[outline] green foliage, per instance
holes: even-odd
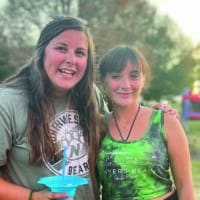
[[[20,0],[8,0],[7,5],[4,10],[0,10],[0,15],[1,19],[0,24],[0,70],[0,81],[4,80],[4,79],[10,75],[25,63],[30,56],[33,49],[34,44],[36,43],[36,39],[39,32],[49,19],[51,14],[60,14],[64,13],[66,14],[70,14],[70,9],[72,5],[72,0],[59,0],[55,1],[41,0],[32,1]]]
[[[88,0],[79,0],[79,10],[80,16],[86,18],[89,22],[94,38],[97,50],[97,53],[100,57],[107,50],[117,44],[121,44],[138,45],[143,42],[149,29],[151,29],[153,23],[155,19],[156,13],[156,9],[150,6],[147,1],[141,0],[129,1],[131,0],[109,0],[111,1],[104,0],[100,1]]]
[[[24,64],[25,62],[29,57],[32,50],[32,47],[27,46],[23,47],[19,47],[15,46],[11,47],[7,45],[6,40],[7,38],[0,34],[0,82],[2,81],[12,74],[17,70],[17,68]]]
[[[152,76],[152,81],[149,88],[144,94],[144,99],[151,100],[153,99],[159,101],[162,97],[168,98],[175,95],[180,94],[184,87],[188,86],[191,81],[189,77],[191,73],[191,68],[194,67],[194,63],[190,53],[191,49],[191,45],[189,40],[185,36],[181,34],[180,30],[175,26],[177,25],[166,16],[160,16],[155,23],[154,26],[148,35],[147,35],[145,43],[149,49],[147,57],[149,61],[151,66]]]
[[[109,1],[79,0],[79,6],[80,16],[86,18],[89,22],[92,32],[94,35],[98,59],[105,51],[113,46],[121,43],[136,46],[146,55],[152,69],[152,80],[147,90],[143,94],[143,98],[146,100],[154,100],[158,101],[164,97],[170,97],[181,93],[184,87],[188,86],[191,82],[192,72],[191,68],[193,68],[195,63],[191,55],[191,44],[188,38],[185,37],[174,22],[168,17],[157,14],[156,9],[149,4],[148,1],[142,0],[131,1],[127,0],[126,1],[114,0]]]
[[[196,199],[200,199],[200,179],[200,175],[199,171],[200,167],[200,139],[199,135],[200,131],[200,121],[198,120],[190,120],[189,123],[189,132],[187,135],[190,147],[191,154],[192,160],[192,172],[193,178],[194,188],[196,195]]]
[[[70,7],[73,1],[74,0],[59,0],[55,1],[43,0],[28,1],[24,0],[8,0],[7,5],[1,15],[1,19],[4,24],[4,33],[7,37],[10,45],[21,46],[33,44],[32,41],[35,41],[35,35],[38,35],[40,31],[46,22],[50,20],[50,15],[55,14],[63,14],[67,15],[71,14],[70,11]]]
[[[195,67],[194,65],[192,76],[193,82],[196,80],[200,80],[200,44],[198,45],[193,49],[192,56],[195,61]]]
[[[193,179],[194,187],[196,198],[196,199],[200,199],[200,180],[199,182],[200,178],[200,172],[199,174],[200,165],[200,161],[196,160],[197,161],[192,161],[192,169]]]
[[[1,58],[0,62],[3,62],[1,69],[2,74],[0,80],[7,76],[11,72],[7,72],[20,66],[29,56],[32,50],[28,48],[35,44],[37,36],[42,27],[49,19],[49,15],[57,13],[82,17],[88,20],[91,31],[93,35],[96,46],[97,64],[102,55],[110,48],[118,44],[125,44],[137,46],[145,55],[150,63],[152,70],[152,80],[148,88],[144,93],[144,99],[149,100],[154,100],[158,101],[163,98],[170,97],[180,94],[184,87],[190,86],[192,81],[198,79],[200,75],[200,61],[192,56],[199,48],[192,50],[190,42],[181,32],[173,21],[165,16],[160,16],[157,12],[156,8],[149,4],[148,0],[100,0],[59,0],[55,1],[41,0],[30,1],[22,0],[8,0],[7,6],[0,14],[1,19],[0,24],[0,34],[5,38],[2,42],[4,49],[0,51]]]

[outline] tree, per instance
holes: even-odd
[[[197,80],[200,80],[200,43],[193,49],[192,53],[192,57],[195,61],[195,65],[193,69],[193,71],[192,78],[193,82]]]
[[[124,1],[120,0],[112,0],[108,1],[104,0],[100,1],[94,0],[79,0],[79,12],[80,16],[86,18],[89,22],[95,41],[97,52],[97,56],[101,57],[106,50],[117,44],[126,44],[136,46],[144,53],[150,63],[152,70],[152,80],[148,89],[144,93],[144,98],[148,100],[153,99],[158,101],[163,97],[176,95],[180,92],[186,83],[185,75],[191,74],[192,71],[186,70],[190,67],[193,68],[193,61],[189,53],[192,47],[190,41],[182,33],[176,24],[169,18],[165,16],[160,16],[157,12],[156,8],[149,4],[148,1],[142,0],[138,0],[132,1],[128,0]],[[187,62],[181,62],[187,59]],[[177,77],[179,81],[177,84]]]
[[[72,14],[73,9],[72,4],[73,0],[58,0],[54,1],[44,0],[36,0],[32,1],[20,0],[8,0],[7,6],[6,6],[4,11],[1,15],[2,22],[4,23],[4,33],[8,39],[9,45],[19,46],[23,46],[32,44],[39,32],[46,23],[50,19],[50,15],[55,14],[61,14],[68,15]]]
[[[29,58],[33,49],[33,46],[36,42],[37,35],[39,35],[39,32],[49,19],[51,14],[60,13],[70,14],[73,9],[73,0],[59,0],[55,1],[41,0],[30,1],[22,0],[8,0],[7,4],[4,10],[0,10],[0,15],[1,19],[0,24],[0,37],[1,35],[0,44],[0,62],[1,66],[0,71],[0,81],[4,80],[4,79],[15,71]]]
[[[26,59],[28,59],[30,52],[31,51],[33,50],[32,47],[28,46],[22,47],[11,47],[7,45],[6,41],[6,37],[4,37],[0,32],[0,81],[4,80],[6,78],[10,75],[15,71],[17,70],[17,68],[23,65]]]
[[[133,45],[143,41],[147,32],[147,30],[151,27],[155,17],[156,9],[150,6],[147,1],[143,0],[136,0],[132,1],[128,0],[123,1],[121,0],[109,0],[111,1],[104,0],[100,1],[96,0],[79,0],[79,15],[84,18],[88,20],[91,30],[93,34],[98,54],[100,55],[113,46],[121,43]]]
[[[30,1],[22,0],[8,0],[8,6],[1,16],[3,24],[2,34],[5,38],[6,44],[5,46],[9,49],[8,53],[13,56],[9,56],[9,66],[19,66],[19,59],[14,56],[17,51],[19,56],[23,58],[30,54],[31,50],[30,46],[35,43],[35,39],[42,27],[49,19],[49,15],[57,13],[82,17],[88,21],[96,46],[97,64],[101,56],[110,48],[118,44],[127,44],[131,46],[137,46],[146,56],[152,68],[152,80],[148,89],[144,93],[144,98],[149,100],[154,99],[159,100],[164,97],[178,94],[186,84],[188,84],[193,78],[194,70],[198,71],[199,69],[193,56],[190,41],[181,32],[177,25],[170,19],[165,16],[158,15],[156,8],[149,4],[148,0],[100,0],[59,0],[55,1],[41,0]],[[186,82],[186,74],[188,78]]]
[[[152,80],[150,85],[148,89],[144,93],[144,99],[148,100],[153,99],[158,101],[164,97],[165,98],[173,96],[181,93],[184,87],[188,86],[189,82],[191,81],[190,77],[192,72],[190,69],[194,67],[194,60],[191,56],[191,51],[192,46],[190,40],[182,34],[175,23],[169,18],[165,16],[160,16],[154,25],[155,27],[151,29],[145,40],[146,47],[149,48],[148,53],[148,59],[150,63],[152,70]]]

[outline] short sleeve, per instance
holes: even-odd
[[[109,113],[109,110],[106,102],[103,95],[97,86],[94,84],[94,88],[96,96],[97,101],[97,105],[98,109],[101,114],[105,115]]]
[[[7,153],[12,146],[12,138],[11,121],[11,116],[9,116],[8,110],[6,110],[4,106],[3,106],[0,101],[0,166],[2,166],[6,163],[7,157]]]

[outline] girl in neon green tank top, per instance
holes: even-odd
[[[112,103],[112,112],[107,116],[105,116],[105,120],[108,125],[104,132],[97,159],[98,182],[101,189],[101,195],[103,200],[158,200],[169,199],[194,200],[194,194],[192,186],[191,166],[189,150],[187,140],[183,129],[178,119],[174,116],[140,105],[139,101],[141,94],[143,88],[148,79],[148,65],[144,57],[138,50],[125,46],[119,46],[110,50],[105,54],[100,63],[100,77],[108,97]],[[178,197],[174,191],[176,188]]]

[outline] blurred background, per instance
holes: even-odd
[[[189,88],[192,94],[197,95],[197,100],[200,93],[200,30],[199,26],[200,12],[200,0],[194,0],[108,0],[36,0],[32,1],[22,0],[0,0],[0,82],[13,73],[29,59],[32,53],[40,32],[43,27],[50,19],[49,15],[56,14],[77,16],[87,20],[95,42],[96,54],[96,70],[97,68],[99,59],[106,50],[117,44],[126,44],[136,46],[145,54],[150,64],[152,71],[152,79],[147,90],[144,91],[142,100],[144,104],[152,105],[155,102],[161,102],[168,103],[178,111],[182,117],[182,95],[185,88]],[[200,199],[200,174],[197,172],[200,167],[200,122],[198,118],[187,118],[187,135],[191,150],[193,171],[194,185],[198,199]],[[199,108],[200,102],[197,101],[196,111],[200,112]],[[96,80],[98,85],[98,75],[96,72]]]
[[[195,13],[195,8],[200,10],[200,2],[197,4],[191,2],[196,2],[199,0],[186,0],[183,2],[179,0],[100,0],[37,0],[30,2],[23,0],[0,0],[0,81],[4,79],[22,65],[30,56],[37,41],[40,31],[43,27],[50,19],[49,15],[56,14],[78,16],[87,20],[95,41],[96,49],[97,65],[99,59],[106,50],[117,44],[122,43],[137,46],[145,55],[150,63],[152,70],[152,80],[148,88],[143,95],[144,101],[159,101],[163,100],[170,101],[177,100],[177,96],[180,96],[185,87],[193,88],[194,81],[200,80],[200,29],[197,35],[198,25],[197,21],[200,17],[200,14]]]

